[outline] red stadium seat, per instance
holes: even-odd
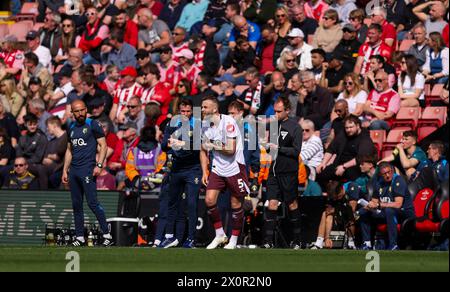
[[[17,21],[30,20],[34,22],[39,13],[38,10],[38,3],[36,2],[24,2],[22,6],[20,13],[13,18]]]
[[[399,112],[397,113],[396,118],[391,128],[394,129],[412,130],[416,129],[421,113],[421,109],[418,107],[402,107],[404,108],[400,108]]]
[[[425,87],[425,102],[426,106],[430,106],[433,101],[439,101],[441,100],[440,95],[444,87],[444,84],[435,84],[431,89],[431,85],[430,84],[426,84]]]
[[[417,132],[418,136],[418,140],[419,142],[421,141],[439,128],[435,127],[437,126],[422,126],[418,128]]]
[[[0,24],[0,40],[2,40],[5,36],[9,34],[9,29],[7,24]]]
[[[411,46],[415,43],[415,41],[411,39],[404,39],[400,44],[400,45],[398,50],[404,52],[408,51]]]
[[[9,28],[10,33],[15,35],[18,39],[20,41],[25,41],[26,35],[32,28],[33,26],[33,22],[28,20],[24,20],[26,21],[15,22],[17,23],[12,24]]]
[[[422,125],[433,125],[439,127],[440,127],[445,124],[445,122],[447,115],[447,107],[428,107],[423,110],[422,116],[419,120],[418,124],[419,128]]]
[[[371,130],[370,133],[371,138],[377,149],[379,153],[377,154],[380,154],[382,149],[383,143],[385,142],[386,138],[386,131],[384,130]]]

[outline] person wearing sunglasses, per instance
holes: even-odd
[[[49,49],[53,59],[57,55],[60,47],[62,34],[61,25],[60,25],[62,20],[60,14],[54,14],[48,13],[45,18],[44,25],[38,32],[41,40],[41,45]]]
[[[363,126],[367,127],[371,130],[390,130],[390,123],[399,110],[401,101],[400,97],[396,91],[389,87],[388,78],[388,73],[381,71],[375,75],[375,88],[369,94],[364,107],[364,119]]]
[[[315,48],[322,48],[326,53],[330,53],[334,51],[334,50],[341,40],[343,36],[342,28],[339,23],[339,17],[337,11],[330,9],[325,12],[321,23],[314,35],[313,40],[311,45]]]
[[[387,225],[388,241],[387,250],[398,250],[398,232],[397,225],[408,219],[414,219],[415,215],[412,198],[405,180],[402,176],[396,174],[392,165],[387,162],[379,163],[378,169],[379,169],[378,177],[375,181],[374,186],[374,190],[379,190],[374,192],[371,200],[367,206],[358,210],[360,216],[359,220],[361,229],[363,243],[362,250],[368,250],[372,249],[371,234],[371,228],[373,223],[383,220]]]
[[[281,53],[282,56],[286,51],[292,51],[298,64],[298,68],[300,71],[312,69],[313,65],[311,61],[312,57],[311,56],[311,52],[313,49],[313,47],[304,41],[305,35],[301,29],[297,28],[293,28],[287,36],[289,41],[289,46],[285,47]]]
[[[349,113],[358,117],[363,114],[363,108],[366,102],[367,98],[367,92],[363,90],[362,86],[360,82],[359,76],[354,73],[349,73],[344,77],[343,82],[344,89],[338,96],[337,100],[345,100],[347,101]]]
[[[359,42],[357,38],[357,32],[355,27],[351,24],[348,23],[343,26],[343,37],[336,48],[335,47],[334,53],[341,55],[344,62],[343,66],[348,72],[352,72],[354,68],[358,54],[359,48],[361,47],[362,43]]]
[[[7,173],[4,179],[4,183],[1,189],[20,190],[39,190],[39,184],[37,179],[32,173],[28,171],[28,165],[27,160],[23,157],[17,157],[14,161],[13,169]]]

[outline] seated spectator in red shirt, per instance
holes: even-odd
[[[399,110],[401,101],[400,97],[396,91],[389,87],[388,78],[388,73],[381,71],[376,74],[375,78],[376,88],[370,92],[364,107],[365,116],[364,117],[363,127],[367,127],[371,130],[389,130],[391,120]]]
[[[120,10],[118,15],[114,16],[114,21],[115,27],[124,30],[125,33],[124,40],[126,42],[132,46],[136,48],[137,48],[138,42],[138,32],[139,30],[137,24],[131,20],[125,10]]]
[[[382,30],[383,32],[381,38],[383,42],[393,50],[395,50],[396,46],[397,36],[397,32],[395,28],[392,24],[388,23],[386,19],[387,17],[387,13],[385,9],[381,7],[375,7],[373,10],[371,15],[372,23],[378,24],[382,26]]]

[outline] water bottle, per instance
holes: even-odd
[[[92,247],[94,246],[93,242],[94,238],[92,230],[90,230],[89,233],[88,237],[87,244],[88,247]]]

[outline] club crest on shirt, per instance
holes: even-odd
[[[84,133],[82,134],[86,134],[88,130],[87,128],[83,128],[82,132]]]
[[[235,129],[235,128],[233,124],[228,124],[226,128],[228,133],[233,133]]]

